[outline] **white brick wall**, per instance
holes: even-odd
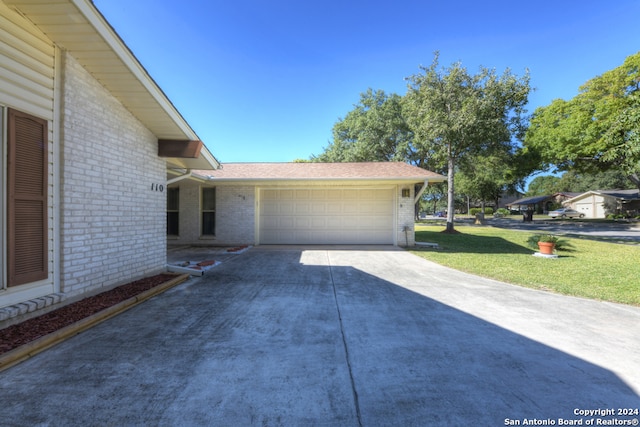
[[[415,246],[414,214],[414,189],[412,185],[406,185],[404,186],[398,186],[397,191],[397,242],[399,246]],[[402,198],[402,188],[410,188],[410,197],[406,198]],[[408,231],[405,231],[405,227],[407,227]]]
[[[216,235],[212,237],[206,236],[201,236],[201,187],[210,185],[191,180],[182,180],[170,186],[180,188],[179,237],[169,239],[169,244],[208,245],[218,245],[229,246],[255,244],[255,216],[254,212],[255,196],[255,186],[216,186]]]
[[[230,244],[255,244],[255,186],[219,186],[217,189],[217,215],[216,240]]]
[[[73,295],[119,284],[162,271],[166,261],[166,192],[154,191],[151,184],[163,184],[166,178],[165,161],[157,157],[157,138],[133,116],[70,55],[66,54],[64,59],[63,122],[62,212],[61,245],[62,252],[61,291]]]

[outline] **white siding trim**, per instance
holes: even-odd
[[[0,102],[0,295],[4,290],[7,283],[7,267],[6,269],[7,240],[6,211],[7,205],[6,201],[7,195],[6,187],[7,179],[6,135],[7,123],[7,108]]]
[[[54,116],[52,129],[54,142],[53,151],[53,231],[53,284],[54,292],[60,292],[61,288],[61,261],[62,245],[61,241],[62,201],[61,191],[62,157],[61,153],[62,149],[61,115],[62,107],[62,53],[60,49],[56,47],[55,52],[55,56],[54,101]]]
[[[0,2],[0,58],[2,58],[0,69],[0,99],[5,105],[50,121],[53,119],[54,63],[55,51],[53,43],[46,41],[46,36],[39,34],[37,29],[28,21]]]
[[[56,162],[56,146],[59,135],[54,134],[59,125],[54,123],[54,104],[55,46],[32,23],[0,1],[0,104],[7,108],[12,108],[48,120],[48,136],[49,164],[53,163],[53,168],[49,168],[48,185],[48,248],[49,254],[48,279],[0,290],[0,308],[49,294],[54,292],[55,257],[58,251],[55,233],[56,227],[55,201],[58,188],[56,181]],[[3,200],[3,236],[7,234],[4,214],[7,202]],[[6,284],[6,265],[2,265],[2,280]],[[2,147],[3,162],[5,162],[6,147]],[[6,171],[2,171],[3,186],[6,181]],[[5,246],[0,255],[6,256]],[[6,121],[3,127],[6,133]]]

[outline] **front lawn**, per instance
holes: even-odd
[[[573,252],[559,252],[560,257],[556,259],[545,259],[532,256],[534,251],[527,246],[526,239],[534,233],[487,227],[465,226],[456,226],[457,234],[444,234],[442,226],[428,226],[416,225],[416,241],[438,243],[440,249],[416,249],[411,252],[424,258],[452,268],[481,276],[532,288],[548,290],[564,294],[640,306],[640,247],[636,245],[624,245],[577,238],[566,239],[575,247]]]

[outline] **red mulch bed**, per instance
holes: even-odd
[[[178,276],[174,274],[165,273],[132,282],[102,293],[65,306],[42,315],[8,327],[0,331],[0,354],[4,353],[74,323],[155,287]]]

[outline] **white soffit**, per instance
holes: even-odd
[[[107,21],[89,0],[5,0],[6,5],[14,8],[37,26],[57,45],[71,53],[79,62],[86,69],[136,117],[160,139],[187,140],[198,140],[199,138]],[[203,151],[204,162],[196,162],[209,168],[218,167],[218,162],[204,146]]]

